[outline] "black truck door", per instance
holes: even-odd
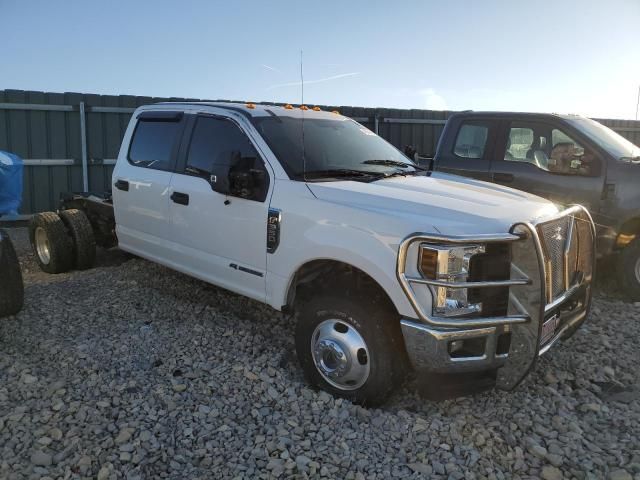
[[[502,121],[494,156],[491,162],[491,180],[496,183],[535,194],[564,205],[580,204],[588,208],[593,215],[599,210],[604,182],[605,164],[594,148],[590,147],[584,139],[563,124],[542,120],[531,121],[526,118],[521,121]]]
[[[490,170],[490,160],[493,154],[496,136],[496,123],[488,120],[475,119],[463,120],[451,119],[442,135],[436,156],[436,170],[486,181],[491,181]]]

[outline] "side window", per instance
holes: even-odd
[[[217,117],[199,116],[196,122],[188,151],[185,169],[185,173],[190,175],[201,176],[211,183],[214,190],[223,193],[254,200],[264,201],[268,188],[268,177],[264,164],[249,139],[236,124],[229,120]]]
[[[488,136],[488,127],[483,125],[463,124],[458,131],[454,148],[454,154],[457,156],[467,158],[483,158]]]
[[[549,171],[556,173],[590,176],[597,173],[597,160],[594,152],[588,150],[564,132],[558,129],[553,129],[551,133],[551,147],[549,158]]]
[[[505,160],[527,161],[527,156],[534,142],[534,133],[533,129],[529,128],[516,127],[510,129],[507,141],[507,148],[505,154]]]
[[[168,121],[140,118],[133,134],[129,149],[128,158],[129,162],[136,166],[167,171],[172,170],[172,162],[173,152],[180,135],[182,125],[181,121],[176,120]]]
[[[504,160],[523,163],[528,163],[542,170],[549,170],[549,155],[550,151],[549,142],[549,127],[539,123],[513,122],[510,127],[507,139]]]

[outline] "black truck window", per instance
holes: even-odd
[[[468,158],[475,158],[479,159],[483,158],[487,141],[489,128],[484,125],[465,123],[461,125],[461,126],[458,132],[454,148],[454,154],[459,157]]]
[[[514,122],[511,126],[507,140],[504,159],[508,161],[529,163],[540,169],[552,173],[568,175],[591,175],[596,158],[593,152],[587,151],[576,141],[564,132],[545,123],[528,123]]]

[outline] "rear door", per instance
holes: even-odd
[[[139,114],[127,151],[121,152],[112,176],[114,210],[119,247],[155,261],[165,261],[168,255],[167,247],[169,195],[169,188],[176,162],[178,149],[184,127],[184,116],[182,112],[173,112],[147,111]]]
[[[493,182],[532,193],[564,205],[581,204],[588,208],[592,213],[596,213],[600,207],[604,178],[605,165],[599,153],[582,138],[560,122],[522,119],[513,121],[505,120],[498,141],[495,158],[491,161],[491,175]]]
[[[436,170],[486,181],[491,181],[490,170],[490,159],[492,158],[496,135],[496,123],[490,120],[474,119],[462,119],[449,126],[443,134],[442,144],[438,149],[436,161]],[[454,132],[452,136],[449,131],[450,129]]]

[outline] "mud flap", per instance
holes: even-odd
[[[497,370],[496,387],[503,390],[512,390],[525,378],[534,366],[539,354],[539,348],[545,305],[545,291],[543,258],[541,246],[537,236],[530,225],[524,224],[516,224],[510,232],[519,235],[524,239],[512,243],[512,257],[511,278],[521,278],[525,275],[532,282],[528,285],[511,287],[508,314],[526,314],[531,319],[526,323],[510,326],[511,340],[507,361],[504,366]],[[536,255],[531,254],[536,251]]]

